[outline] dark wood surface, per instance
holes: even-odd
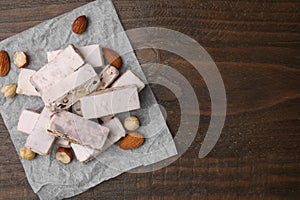
[[[300,2],[296,0],[269,2],[263,1],[227,1],[155,0],[147,1],[121,0],[114,3],[121,20],[126,30],[139,27],[156,26],[168,28],[184,33],[198,41],[210,54],[216,63],[224,80],[228,102],[228,111],[224,128],[220,139],[211,153],[203,159],[198,158],[199,148],[209,125],[210,115],[210,98],[204,82],[191,65],[176,55],[163,51],[154,51],[150,49],[136,52],[141,63],[157,62],[171,66],[188,78],[196,93],[200,104],[201,116],[197,137],[184,155],[170,166],[154,172],[141,174],[126,173],[103,183],[72,199],[300,199],[300,69],[300,48]],[[72,0],[18,0],[12,1],[0,0],[0,40],[4,39],[46,20],[85,4],[90,1]],[[0,123],[0,199],[37,199],[29,185],[4,123],[1,118]],[[180,107],[175,97],[169,90],[157,85],[151,85],[160,104],[164,105],[168,115],[167,122],[173,134],[176,134],[180,117]],[[191,110],[189,115],[199,115]]]

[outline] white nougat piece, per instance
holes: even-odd
[[[101,153],[108,149],[109,147],[115,143],[121,138],[125,136],[125,131],[122,125],[122,124],[118,118],[114,117],[114,118],[108,120],[103,123],[102,125],[110,129],[108,137],[105,143],[100,151],[96,150],[77,144],[71,143],[71,146],[78,161],[83,162],[85,163],[99,155]]]
[[[36,71],[28,69],[22,68],[20,72],[18,77],[18,81],[16,93],[18,94],[30,96],[40,96],[39,94],[30,82],[30,78]]]
[[[52,118],[49,126],[47,131],[58,137],[61,137],[73,143],[77,143],[95,149],[101,150],[108,135],[109,129],[99,124],[89,120],[83,118],[77,115],[70,112],[64,111],[55,114]]]
[[[17,130],[21,132],[29,135],[32,133],[37,121],[38,121],[40,114],[29,110],[24,109],[26,110],[23,110],[19,118],[19,120]],[[55,145],[62,147],[69,148],[71,147],[69,142],[63,139],[59,138],[57,138],[55,142]]]
[[[76,47],[76,48],[80,53],[85,62],[93,66],[94,67],[100,67],[104,65],[104,60],[102,54],[102,48],[99,46],[101,45],[93,44],[95,45],[91,45],[80,47]],[[47,52],[47,56],[48,62],[52,61],[62,50],[55,50],[57,51],[53,51]]]
[[[131,70],[128,70],[119,77],[121,78],[119,78],[115,81],[111,87],[119,87],[129,85],[135,85],[138,89],[139,93],[145,86],[145,85],[141,80],[141,79],[134,74]]]
[[[126,132],[120,120],[116,117],[113,117],[109,119],[103,119],[103,123],[102,125],[110,129],[109,135],[103,147],[103,150],[105,150],[111,146],[111,145],[115,143],[121,138],[125,136]]]
[[[104,90],[95,92],[88,96],[83,97],[80,99],[81,109],[84,118],[90,119],[103,117],[109,115],[120,113],[128,111],[135,110],[140,108],[140,103],[137,88],[133,85],[123,87],[117,88],[111,88]]]
[[[119,72],[118,69],[113,66],[109,65],[107,65],[101,72],[99,75],[100,79],[100,82],[98,86],[97,90],[101,90],[105,89],[119,76]]]
[[[99,77],[91,65],[85,63],[85,65],[73,73],[71,74],[61,81],[57,83],[47,90],[42,96],[44,102],[50,110],[55,111],[68,108],[80,99],[80,98],[89,94],[96,90],[98,85],[100,81]]]
[[[72,105],[72,112],[78,115],[82,116],[81,107],[80,101],[78,101]]]
[[[48,155],[52,147],[55,140],[55,136],[52,135],[47,132],[47,127],[50,121],[50,118],[52,114],[47,108],[44,108],[40,115],[32,132],[28,137],[26,141],[25,146],[29,148],[33,151],[41,155]]]
[[[67,148],[71,148],[70,142],[62,138],[56,138],[55,145],[61,147]]]
[[[26,134],[31,134],[39,118],[40,114],[26,109],[24,109],[21,114],[19,118],[17,129],[19,131]]]
[[[45,92],[51,87],[72,73],[84,64],[84,62],[82,58],[76,51],[72,45],[69,45],[67,48],[62,51],[50,62],[45,65],[35,73],[31,76],[30,80],[31,84],[35,87],[39,94],[41,95]]]

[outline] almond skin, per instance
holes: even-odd
[[[129,150],[137,148],[143,144],[145,139],[144,138],[140,133],[136,132],[132,132],[128,134],[121,140],[119,145],[121,149],[125,150]]]
[[[121,58],[116,52],[112,50],[107,48],[103,48],[103,53],[105,58],[109,64],[117,68],[118,69],[122,66],[123,62],[122,64],[122,60]]]
[[[9,56],[7,52],[3,50],[1,50],[0,53],[0,76],[6,76],[10,70],[10,61]]]
[[[72,27],[72,31],[77,34],[81,34],[86,30],[87,24],[87,19],[85,15],[81,15],[83,16],[79,16],[78,19],[77,17],[73,23]]]

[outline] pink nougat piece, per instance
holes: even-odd
[[[84,146],[87,146],[91,148],[100,150],[103,146],[105,141],[107,138],[109,131],[109,129],[99,124],[89,120],[83,118],[77,115],[67,111],[62,111],[55,114],[52,118],[49,126],[47,131],[58,137],[60,137],[70,141],[70,142],[80,144]]]
[[[23,133],[30,134],[31,134],[39,118],[40,114],[29,110],[24,109],[26,110],[23,110],[19,118],[17,129],[19,131]]]
[[[131,70],[128,70],[120,76],[120,78],[115,81],[111,87],[119,87],[129,85],[135,85],[138,89],[139,93],[145,86],[144,82],[141,81],[140,78],[135,75]]]
[[[89,94],[96,90],[98,85],[100,81],[97,74],[91,65],[86,64],[65,78],[61,81],[49,88],[42,96],[43,101],[48,108],[53,111],[58,111],[62,109],[66,109],[79,100],[79,98]]]
[[[19,118],[19,120],[17,130],[21,132],[29,135],[32,133],[37,121],[38,121],[40,114],[29,110],[24,109],[26,110],[23,110]],[[57,138],[54,144],[60,147],[70,148],[71,147],[69,142],[61,138]]]
[[[36,90],[32,85],[30,82],[30,78],[36,71],[28,69],[23,68],[19,70],[21,71],[20,72],[18,77],[18,81],[16,93],[19,94],[30,96],[40,96],[38,92]]]
[[[110,115],[124,112],[139,109],[140,105],[137,89],[134,85],[131,85],[118,88],[111,88],[95,92],[88,96],[83,97],[80,99],[81,109],[84,118],[90,119],[94,118],[98,118]]]
[[[114,117],[112,119],[107,117],[102,125],[110,129],[108,137],[100,151],[93,149],[77,144],[71,143],[71,146],[73,150],[78,161],[83,162],[85,163],[99,155],[101,153],[108,149],[109,147],[115,143],[121,138],[125,136],[125,131],[122,124],[118,118]]]
[[[50,118],[52,114],[48,109],[44,108],[40,115],[32,132],[28,137],[26,141],[25,146],[29,148],[33,151],[41,155],[48,155],[52,147],[55,140],[55,137],[47,132],[47,127],[50,121]]]
[[[107,65],[101,72],[99,75],[100,81],[100,82],[98,86],[97,90],[101,90],[105,89],[110,85],[111,85],[114,80],[119,76],[119,72],[118,69],[113,66],[109,65]]]
[[[71,148],[70,142],[62,138],[56,138],[55,145],[61,147],[67,148]]]
[[[76,48],[80,53],[85,62],[93,66],[94,67],[102,67],[104,64],[104,62],[102,54],[102,50],[100,46],[101,45],[95,44],[94,45],[90,45],[81,47],[76,47]],[[53,51],[47,52],[47,56],[48,62],[52,61],[62,50],[57,50]]]
[[[61,52],[50,62],[45,65],[35,73],[31,76],[30,81],[32,85],[33,85],[40,95],[41,95],[51,87],[72,73],[84,64],[84,62],[82,58],[76,51],[72,45],[69,45],[68,47]]]

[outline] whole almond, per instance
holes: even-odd
[[[7,52],[3,50],[1,50],[0,53],[0,76],[6,76],[8,73],[10,69],[10,60]]]
[[[79,16],[78,19],[77,17],[73,23],[72,28],[73,32],[77,34],[81,34],[86,30],[87,24],[87,19],[85,15],[81,15],[83,16]]]
[[[145,139],[144,138],[140,133],[136,132],[132,132],[128,134],[121,140],[119,145],[121,149],[128,150],[137,148],[143,144]]]
[[[115,67],[119,69],[122,65],[122,60],[120,56],[114,51],[110,49],[106,48],[103,48],[103,52],[104,56],[108,63]]]

